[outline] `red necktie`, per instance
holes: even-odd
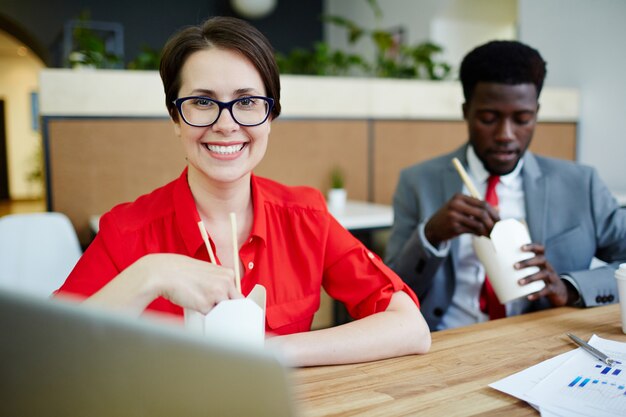
[[[505,317],[506,315],[505,306],[499,302],[486,274],[485,276],[485,280],[480,293],[479,305],[482,312],[489,315],[491,320]],[[492,175],[488,179],[487,190],[485,194],[485,201],[494,207],[498,207],[498,197],[496,191],[496,186],[499,181],[499,176]]]

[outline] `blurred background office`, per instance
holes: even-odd
[[[626,52],[620,42],[626,38],[626,1],[619,0],[377,0],[383,14],[376,16],[367,0],[187,0],[180,2],[157,0],[121,1],[78,0],[52,1],[28,0],[3,0],[0,9],[0,200],[44,202],[44,189],[42,161],[42,128],[38,114],[39,73],[43,68],[70,66],[67,33],[75,30],[67,22],[87,19],[111,25],[104,28],[119,37],[109,42],[116,45],[119,60],[109,63],[110,67],[122,69],[138,63],[143,53],[158,50],[175,30],[185,25],[198,23],[211,15],[230,15],[246,18],[266,34],[278,52],[287,55],[296,48],[313,49],[315,43],[324,42],[332,49],[341,49],[366,56],[375,54],[373,43],[364,42],[348,45],[344,27],[321,19],[322,15],[342,16],[362,27],[396,31],[404,44],[412,44],[430,40],[444,48],[437,59],[452,65],[449,78],[453,80],[460,59],[471,48],[490,39],[517,39],[538,48],[548,63],[547,87],[564,87],[578,89],[580,97],[575,160],[596,167],[610,188],[618,194],[626,192],[626,177],[623,173],[626,162],[626,78],[622,75],[626,64]],[[395,184],[396,178],[389,178],[390,184]]]

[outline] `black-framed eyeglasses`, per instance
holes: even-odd
[[[256,126],[264,123],[267,119],[274,105],[274,99],[262,96],[250,96],[244,97],[228,102],[222,102],[203,96],[190,96],[179,98],[173,101],[185,123],[191,126],[198,127],[204,127],[213,125],[219,118],[223,109],[228,109],[234,121],[241,126]]]

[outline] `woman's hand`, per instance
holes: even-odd
[[[163,297],[184,308],[188,308],[206,314],[219,302],[228,299],[243,298],[236,288],[233,270],[183,255],[173,254],[150,254],[141,258],[127,268],[86,302],[122,309],[127,309],[139,314],[156,298]]]
[[[154,254],[145,256],[152,265],[151,270],[155,271],[158,281],[158,296],[161,296],[182,307],[192,309],[207,314],[215,305],[224,300],[243,297],[236,289],[234,270],[182,255],[168,254]]]

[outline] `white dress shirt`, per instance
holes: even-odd
[[[489,316],[481,311],[479,305],[479,295],[484,282],[485,272],[472,247],[472,234],[461,234],[459,238],[458,256],[456,257],[454,267],[456,278],[455,288],[451,304],[439,323],[438,330],[452,328],[490,320]],[[496,190],[499,200],[499,213],[501,219],[513,218],[525,221],[526,216],[521,171],[523,164],[523,160],[520,161],[511,173],[500,177],[500,181],[496,186]],[[479,192],[485,194],[489,174],[475,153],[472,146],[467,147],[468,172]],[[420,233],[426,247],[438,256],[447,255],[450,249],[450,241],[446,242],[435,249],[425,238],[422,225]],[[507,316],[519,314],[515,301],[506,304]],[[465,185],[462,193],[470,195]]]

